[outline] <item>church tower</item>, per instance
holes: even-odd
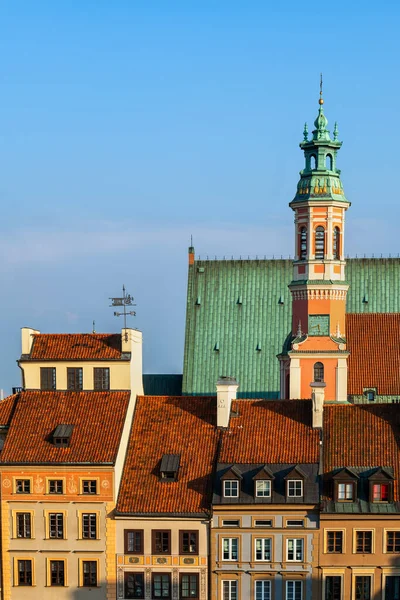
[[[327,128],[328,122],[323,110],[322,79],[318,115],[314,123],[315,128],[309,141],[307,123],[304,129],[304,140],[299,144],[304,153],[305,165],[301,172],[296,195],[289,205],[295,213],[295,256],[293,264],[293,279],[289,287],[292,295],[292,339],[286,357],[281,356],[281,396],[288,398],[310,398],[311,393],[310,382],[326,383],[325,400],[347,401],[347,361],[345,319],[347,286],[345,278],[344,239],[345,213],[350,204],[345,196],[337,163],[337,156],[342,144],[338,139],[338,128],[335,122],[332,139]]]

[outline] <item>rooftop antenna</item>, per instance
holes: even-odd
[[[128,306],[137,306],[133,303],[134,299],[131,295],[126,293],[124,284],[122,288],[123,292],[123,297],[114,297],[108,298],[113,301],[110,307],[116,307],[123,306],[123,312],[119,312],[115,311],[113,315],[117,317],[122,316],[124,317],[125,341],[128,342],[127,323],[127,316],[136,316],[136,312],[132,310],[133,311],[127,311],[126,308]]]
[[[321,106],[324,102],[323,101],[323,96],[322,98],[323,92],[323,76],[321,72],[320,75],[320,96],[319,103]]]
[[[95,326],[95,320],[93,320],[92,325],[92,333],[94,334],[96,333]]]

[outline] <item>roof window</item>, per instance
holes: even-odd
[[[160,472],[160,477],[161,481],[170,482],[177,481],[178,476],[178,472],[180,464],[180,454],[164,454],[161,461]]]
[[[60,447],[69,447],[73,429],[74,426],[70,424],[59,424],[56,428],[53,433],[53,442],[55,446]]]

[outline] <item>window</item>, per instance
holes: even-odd
[[[257,527],[272,527],[272,520],[255,520],[254,522],[254,526]]]
[[[335,227],[334,229],[333,236],[333,258],[337,260],[341,259],[340,258],[340,231],[339,227]]]
[[[51,494],[63,494],[63,480],[49,480],[48,483],[48,493]]]
[[[17,560],[17,578],[18,586],[32,586],[32,559],[28,559],[24,560]]]
[[[198,554],[198,531],[180,531],[180,554]]]
[[[94,391],[105,391],[110,389],[110,372],[109,368],[100,368],[94,367]]]
[[[193,574],[180,574],[180,598],[184,599],[188,598],[197,599],[199,598],[199,589],[198,574]]]
[[[143,530],[124,530],[124,542],[125,540],[124,550],[125,554],[143,554]]]
[[[353,501],[354,497],[354,484],[352,483],[339,483],[337,486],[337,500],[340,501]]]
[[[97,513],[82,513],[82,539],[97,539]]]
[[[287,491],[288,497],[302,497],[303,495],[303,482],[300,480],[288,480],[287,485]]]
[[[400,531],[388,531],[386,535],[387,535],[386,540],[386,552],[391,553],[400,553]]]
[[[31,493],[31,480],[29,479],[17,479],[15,482],[15,492],[18,494],[27,494]]]
[[[287,520],[286,522],[286,526],[289,527],[304,527],[304,520]]]
[[[372,531],[356,531],[356,553],[360,553],[364,554],[372,552]]]
[[[50,560],[50,586],[65,586],[65,564],[64,560]]]
[[[300,232],[300,260],[306,260],[307,256],[307,231],[306,227],[301,227]]]
[[[164,599],[171,599],[171,583],[170,574],[161,574],[153,573],[152,578],[153,596],[151,596],[155,599],[161,598]]]
[[[373,402],[375,401],[375,392],[370,390],[365,393],[368,401]]]
[[[64,517],[63,513],[49,513],[48,517],[49,529],[49,539],[64,539]]]
[[[271,585],[270,581],[266,580],[256,580],[255,583],[255,600],[271,600]]]
[[[32,537],[31,522],[31,513],[26,513],[20,512],[16,514],[16,538],[24,538],[29,539]]]
[[[302,582],[300,581],[287,581],[286,584],[286,600],[302,600]]]
[[[314,381],[317,382],[323,382],[324,380],[324,367],[323,363],[319,362],[318,362],[314,364]]]
[[[325,256],[325,231],[323,227],[322,226],[318,226],[315,231],[315,259],[318,260],[323,260]]]
[[[226,480],[223,482],[224,488],[224,497],[238,497],[239,486],[239,482],[236,480]]]
[[[257,480],[256,483],[256,496],[259,497],[270,497],[271,495],[271,481],[269,480]]]
[[[82,573],[83,577],[82,584],[85,587],[93,587],[97,586],[97,561],[89,560],[82,560]]]
[[[327,576],[325,579],[325,593],[324,600],[341,600],[342,596],[341,595],[341,576]]]
[[[331,154],[327,154],[326,157],[326,168],[329,170],[333,170],[333,159]]]
[[[271,542],[272,542],[271,538],[255,538],[255,560],[260,561],[271,561]]]
[[[59,424],[55,429],[53,433],[53,442],[55,446],[60,447],[68,447],[70,443],[71,438],[74,426],[70,424]]]
[[[222,542],[223,550],[223,560],[238,560],[238,538],[223,538]]]
[[[343,531],[327,531],[326,536],[326,549],[327,553],[343,553]]]
[[[238,520],[223,520],[222,522],[222,526],[227,527],[240,527],[240,521]]]
[[[235,580],[224,580],[222,583],[222,600],[238,600],[238,582]]]
[[[71,391],[79,391],[83,389],[83,369],[78,367],[79,368],[67,368],[67,389]]]
[[[389,500],[389,484],[387,483],[383,483],[381,484],[373,484],[372,487],[372,501],[375,502],[388,502]]]
[[[386,576],[385,587],[385,600],[389,600],[393,599],[395,600],[400,598],[400,576]]]
[[[97,480],[83,480],[82,483],[82,494],[97,494]]]
[[[144,599],[145,595],[144,580],[144,573],[124,572],[124,598],[129,600],[136,599]]]
[[[355,600],[371,600],[371,576],[355,576]]]
[[[56,390],[56,368],[52,367],[41,367],[40,370],[41,390]]]
[[[304,543],[303,539],[299,538],[294,538],[292,539],[287,539],[287,561],[292,561],[294,562],[299,561],[303,561],[303,547]]]
[[[152,530],[152,554],[170,554],[170,544],[171,530]]]

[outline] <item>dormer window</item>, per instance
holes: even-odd
[[[334,487],[334,497],[336,502],[355,502],[357,498],[357,481],[359,480],[359,476],[355,470],[349,467],[340,469],[333,477]]]
[[[303,495],[303,481],[301,480],[288,480],[287,483],[287,496],[290,497],[302,497]]]
[[[69,447],[73,429],[74,426],[69,424],[60,424],[55,428],[53,435],[53,442],[54,446],[58,447],[63,448]]]
[[[270,497],[271,495],[271,481],[269,480],[257,480],[256,483],[256,496],[259,497]]]
[[[174,454],[164,454],[161,461],[160,470],[160,477],[161,481],[170,482],[177,481],[178,477],[178,472],[180,464],[180,455]]]
[[[238,480],[224,480],[223,485],[223,493],[224,497],[238,497],[239,495],[239,484]]]
[[[337,500],[343,502],[347,501],[349,502],[353,501],[355,496],[354,491],[354,483],[338,483],[337,486]]]
[[[389,500],[389,484],[387,483],[382,483],[380,484],[373,484],[372,489],[373,487],[373,499],[372,497],[373,502],[388,502]]]
[[[392,469],[379,467],[375,471],[369,478],[369,483],[370,489],[369,494],[370,502],[377,503],[387,503],[392,501],[392,494],[393,480]]]

